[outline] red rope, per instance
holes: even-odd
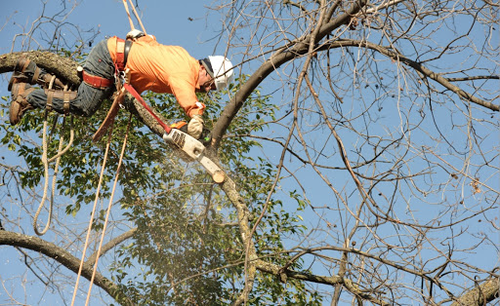
[[[168,134],[169,132],[170,134],[171,128],[166,124],[154,113],[150,107],[144,100],[130,84],[125,83],[123,86],[124,86],[126,90],[134,96],[142,105],[154,118],[163,128]]]

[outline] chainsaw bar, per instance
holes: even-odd
[[[213,180],[217,183],[223,183],[225,179],[225,174],[222,169],[204,154],[205,146],[199,141],[193,137],[186,133],[178,129],[171,129],[169,133],[165,133],[163,136],[164,141],[177,147],[181,150],[188,156],[192,159],[198,161],[207,171],[211,175]]]

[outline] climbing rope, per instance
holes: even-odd
[[[130,14],[127,2],[127,0],[123,0],[123,4],[127,15],[129,20],[129,23],[132,31],[134,29],[134,25]]]
[[[127,0],[123,0],[124,7],[128,17],[131,30],[135,29],[129,10],[127,2]],[[139,23],[144,34],[147,34],[144,26],[131,0],[129,0],[133,10],[135,16],[138,22]]]
[[[64,135],[61,135],[59,143],[58,152],[56,155],[49,159],[48,158],[48,142],[47,138],[48,120],[48,111],[46,108],[45,112],[42,136],[42,162],[44,166],[44,190],[42,198],[34,217],[33,226],[35,233],[40,236],[44,235],[48,230],[50,226],[52,218],[57,177],[58,170],[60,162],[60,158],[72,145],[74,136],[73,121],[71,121],[70,136],[70,140],[67,146],[63,150]],[[54,170],[52,183],[48,217],[44,229],[40,231],[38,227],[38,219],[47,199],[49,180],[49,164],[55,160],[56,162]],[[53,76],[49,84],[49,89],[52,89],[55,80],[55,76]],[[57,116],[54,122],[54,130],[57,123]],[[62,126],[65,126],[65,119],[64,117]],[[68,90],[67,86],[64,90]]]
[[[33,225],[35,233],[40,236],[46,233],[50,225],[52,216],[53,206],[53,202],[51,198],[49,209],[49,213],[47,222],[44,229],[41,231],[38,230],[38,218],[47,198],[48,189],[49,181],[49,166],[47,156],[47,117],[44,120],[43,133],[42,148],[42,162],[44,166],[44,190],[43,194],[42,199],[35,214]]]
[[[74,289],[73,297],[71,305],[74,305],[75,300],[79,282],[85,260],[86,253],[89,243],[90,234],[92,229],[92,225],[94,218],[97,206],[98,201],[100,196],[100,192],[103,180],[104,172],[106,168],[106,163],[108,158],[109,150],[112,138],[114,122],[113,118],[110,124],[108,138],[107,142],[104,156],[101,168],[101,171],[96,192],[95,196],[94,205],[92,210],[87,232],[85,243],[83,249],[76,282]],[[118,176],[119,171],[123,156],[123,152],[120,157],[119,164],[116,174]],[[129,126],[126,131],[125,139],[128,139]],[[116,95],[114,103],[116,103],[119,98],[119,95]],[[106,217],[105,226],[103,231],[103,235],[104,235],[107,222],[107,218]],[[111,199],[114,197],[115,187],[113,188]],[[126,142],[124,140],[124,146],[122,150],[124,152]],[[97,252],[100,253],[101,246]],[[89,292],[87,297],[91,296]],[[130,117],[129,125],[130,125],[131,119]]]
[[[96,272],[99,259],[101,252],[102,246],[106,232],[109,217],[112,205],[113,200],[117,185],[119,176],[119,172],[121,167],[124,155],[129,133],[130,128],[132,120],[132,114],[130,114],[126,132],[125,134],[117,168],[114,182],[105,218],[100,241],[97,251],[94,264],[92,276],[90,281],[89,288],[85,305],[87,306],[89,303],[91,292],[92,287]]]
[[[79,280],[85,260],[86,251],[88,247],[90,234],[92,229],[92,221],[93,221],[97,205],[99,198],[101,188],[104,174],[110,146],[112,138],[113,125],[110,126],[108,138],[103,159],[101,167],[101,170],[95,197],[93,209],[91,213],[90,221],[88,226],[86,238],[83,250],[78,272],[71,305],[74,305],[75,300],[79,282]]]
[[[57,154],[48,160],[48,163],[50,163],[57,159],[57,160],[68,151],[71,147],[73,143],[74,139],[74,118],[75,117],[71,116],[70,131],[70,138],[68,143],[64,149],[59,149]],[[63,128],[65,124],[64,123],[66,119],[66,117],[64,117],[63,126]],[[62,140],[60,143],[62,144]]]

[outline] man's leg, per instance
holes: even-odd
[[[95,88],[83,82],[78,89],[78,93],[72,92],[65,92],[61,90],[33,89],[28,83],[21,86],[12,87],[12,96],[17,98],[12,101],[10,118],[13,125],[18,123],[26,110],[34,108],[44,108],[49,104],[50,109],[63,114],[70,112],[70,113],[83,116],[91,116],[100,106],[103,100],[110,97],[114,91],[114,87],[104,88]],[[107,40],[99,42],[91,51],[84,68],[87,73],[109,79],[113,79],[115,68],[107,47]],[[34,75],[38,75],[40,70],[34,63],[30,63],[22,68],[21,75],[14,72],[13,77],[9,89],[13,83],[20,82],[32,82]],[[22,87],[22,92],[18,91]],[[29,67],[25,73],[26,67]],[[24,75],[27,80],[23,79]]]
[[[19,82],[24,83],[28,83],[32,85],[39,84],[45,87],[50,83],[52,83],[54,88],[64,89],[64,85],[59,79],[41,69],[32,61],[25,57],[21,57],[16,65],[8,86],[8,89],[10,92],[14,84]]]
[[[79,86],[78,92],[72,91],[41,89],[32,88],[28,83],[15,83],[12,88],[12,101],[10,109],[10,121],[13,126],[19,122],[26,111],[35,108],[47,108],[62,114],[69,113],[87,117],[92,115],[100,106],[103,100],[110,97],[114,88],[104,89],[100,89],[94,88],[84,83]]]
[[[53,91],[45,89],[36,89],[27,95],[27,100],[34,108],[46,108],[49,101],[49,107],[50,109],[62,114],[68,113],[87,117],[93,115],[101,105],[103,100],[110,97],[114,90],[114,88],[100,89],[95,88],[83,82],[79,87],[77,92],[73,92],[69,96],[69,101],[67,101],[65,106],[65,92],[61,90],[57,90]]]

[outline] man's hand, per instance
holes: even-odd
[[[188,124],[187,129],[188,134],[197,139],[199,139],[202,133],[204,125],[204,122],[201,115],[194,115],[191,119]]]

